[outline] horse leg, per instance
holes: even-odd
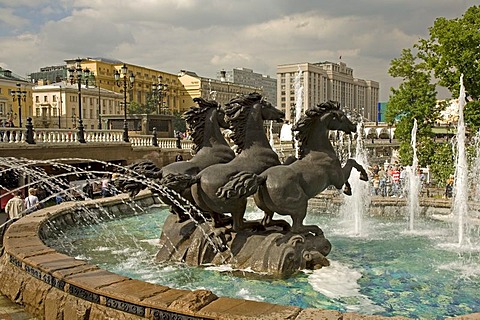
[[[368,177],[367,173],[364,168],[353,159],[348,159],[343,168],[342,166],[342,171],[344,179],[344,193],[347,195],[351,195],[352,193],[351,187],[348,181],[349,178],[351,173],[352,168],[355,168],[359,173],[360,171],[360,180],[364,181],[368,181]]]
[[[368,175],[364,168],[359,164],[358,164],[356,160],[352,159],[348,159],[345,165],[342,169],[345,177],[346,177],[346,181],[350,175],[351,169],[354,168],[360,173],[360,180],[364,181],[368,181]]]
[[[261,231],[265,230],[265,227],[260,222],[256,221],[244,221],[244,214],[246,209],[247,203],[246,199],[240,203],[236,205],[238,206],[237,207],[235,211],[232,211],[233,225],[233,229],[235,232],[239,232],[246,229],[252,229],[256,231]]]
[[[210,215],[213,221],[213,226],[216,228],[224,227],[232,223],[232,218],[225,215],[226,214],[215,212],[210,212]]]
[[[353,195],[352,194],[351,186],[349,182],[348,181],[347,179],[344,184],[344,188],[343,190],[344,194],[348,195],[349,196]]]
[[[283,231],[289,231],[291,228],[290,224],[286,221],[281,219],[277,220],[273,220],[273,216],[274,212],[270,210],[265,210],[264,213],[264,217],[261,222],[264,227],[274,226],[278,226],[282,228]]]
[[[323,232],[318,226],[314,225],[303,225],[303,222],[306,216],[307,210],[307,206],[303,207],[305,208],[299,208],[299,209],[295,211],[295,213],[291,215],[292,219],[292,225],[291,232],[294,233],[312,233],[317,236],[322,235],[323,235]]]

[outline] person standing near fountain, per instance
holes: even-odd
[[[453,194],[453,193],[454,176],[450,175],[447,181],[445,191],[445,198],[451,198]]]
[[[39,200],[37,196],[36,195],[36,189],[32,188],[31,187],[28,191],[29,195],[25,198],[24,204],[25,202],[26,212],[27,214],[32,212],[38,209],[40,206]]]
[[[18,219],[25,215],[25,204],[20,190],[16,190],[13,197],[8,201],[5,207],[5,211],[8,217],[8,219]]]

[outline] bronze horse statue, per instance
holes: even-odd
[[[204,212],[208,212],[214,217],[224,213],[231,213],[233,220],[233,230],[240,230],[245,227],[242,219],[235,218],[242,216],[246,208],[247,202],[246,198],[225,199],[217,195],[218,189],[223,186],[234,176],[239,172],[260,173],[270,167],[280,165],[279,158],[270,145],[263,126],[264,120],[272,120],[283,121],[284,113],[265,100],[257,92],[248,95],[235,98],[224,106],[226,118],[230,125],[233,132],[232,139],[237,146],[237,156],[230,162],[213,165],[206,168],[197,175],[176,175],[177,183],[191,185],[192,196],[197,207]],[[215,227],[221,226],[221,222],[215,221]]]
[[[196,175],[202,170],[214,164],[221,163],[226,163],[235,158],[235,154],[225,139],[220,128],[228,129],[229,125],[225,120],[225,114],[223,109],[217,102],[212,100],[208,101],[201,98],[194,98],[193,101],[199,105],[191,108],[183,116],[190,131],[194,144],[193,150],[196,154],[188,161],[184,161],[174,162],[159,169],[151,160],[140,161],[126,168],[148,178],[158,181],[160,185],[168,184],[168,177],[173,174],[181,174]],[[121,189],[129,192],[131,196],[136,195],[140,190],[144,188],[143,184],[130,180],[121,180],[119,183]],[[184,211],[177,207],[170,199],[162,197],[162,201],[171,206],[171,210],[184,219]],[[172,188],[186,199],[192,202],[190,188]]]
[[[348,179],[353,168],[359,171],[361,180],[368,181],[366,170],[353,159],[348,159],[343,168],[328,137],[329,130],[340,130],[349,134],[356,131],[356,125],[352,123],[334,102],[329,101],[309,109],[293,129],[298,132],[297,137],[301,143],[300,150],[300,159],[288,165],[270,167],[259,175],[251,172],[240,172],[227,184],[220,189],[218,194],[227,201],[239,198],[244,199],[253,194],[256,205],[265,212],[265,217],[262,223],[266,226],[273,224],[272,218],[274,213],[291,216],[293,222],[291,228],[292,233],[299,233],[310,232],[316,234],[322,234],[321,229],[316,225],[307,226],[302,224],[307,213],[308,200],[332,185],[339,189],[344,185],[349,189]],[[243,213],[241,213],[237,220],[243,219]]]

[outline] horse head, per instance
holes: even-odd
[[[356,132],[357,128],[355,124],[348,118],[344,111],[341,110],[338,102],[328,101],[315,106],[307,112],[318,114],[321,114],[321,121],[325,123],[327,128],[330,130],[339,130],[343,131],[348,134]]]
[[[269,102],[263,98],[262,98],[258,104],[261,108],[261,113],[263,121],[264,120],[273,120],[279,122],[283,122],[285,116],[284,112],[278,109]]]
[[[239,96],[230,100],[224,107],[226,121],[230,124],[230,128],[233,132],[232,139],[238,147],[237,152],[239,153],[243,150],[247,140],[253,141],[259,139],[265,140],[267,138],[263,129],[263,120],[270,120],[283,121],[285,114],[284,112],[276,108],[269,102],[262,98],[262,96],[258,93],[254,92],[246,95]],[[253,137],[245,138],[246,134],[254,135]]]
[[[211,125],[211,123],[218,123],[219,127],[225,128],[229,127],[224,118],[224,112],[217,101],[211,100],[206,100],[202,98],[194,98],[193,101],[199,105],[192,107],[183,114],[183,118],[191,132],[192,139],[195,145],[193,149],[196,153],[202,148],[207,141],[205,141],[205,134],[209,134],[206,127]]]

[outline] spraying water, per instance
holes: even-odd
[[[303,86],[301,83],[301,81],[303,74],[302,70],[298,66],[298,71],[296,75],[294,80],[295,96],[295,115],[294,124],[298,122],[300,120],[303,110]],[[295,140],[295,153],[297,158],[299,158],[299,149],[298,142],[299,141]]]
[[[465,144],[466,143],[464,118],[463,111],[465,103],[465,89],[463,83],[463,73],[460,78],[460,92],[458,100],[458,112],[459,116],[457,133],[456,138],[457,143],[456,154],[456,164],[454,185],[453,198],[453,215],[457,218],[458,228],[458,243],[460,246],[464,244],[465,228],[466,219],[468,218],[468,168]]]
[[[409,218],[409,230],[412,231],[414,230],[414,220],[415,216],[419,214],[420,208],[419,202],[420,182],[420,178],[418,174],[418,161],[416,143],[417,124],[417,120],[414,118],[414,125],[411,134],[411,144],[413,151],[413,158],[412,165],[407,168],[408,193],[408,197],[407,202],[408,202]]]
[[[269,143],[271,147],[274,152],[277,152],[274,146],[275,142],[274,143],[273,130],[273,122],[274,121],[270,120],[269,131]]]
[[[352,231],[355,236],[362,236],[364,232],[363,223],[363,218],[369,207],[371,200],[368,183],[360,180],[360,173],[352,169],[349,180],[352,190],[352,195],[348,196],[344,195],[344,200],[339,212],[347,219],[349,226],[353,220],[353,229]],[[354,159],[364,168],[368,167],[367,155],[367,151],[364,145],[364,137],[363,122],[359,122],[357,125],[357,131],[358,133],[356,141],[356,146]]]

